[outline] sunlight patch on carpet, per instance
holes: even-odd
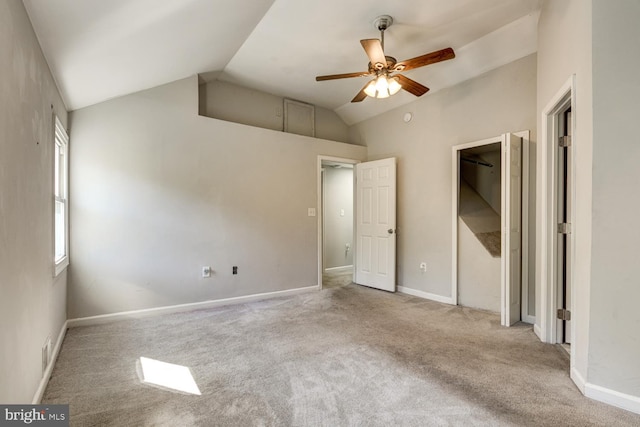
[[[174,390],[190,394],[202,395],[193,377],[189,368],[185,366],[168,363],[144,357],[140,357],[140,364],[142,371],[142,382],[160,387],[164,389]]]

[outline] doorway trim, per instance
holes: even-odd
[[[522,138],[522,234],[521,293],[522,321],[531,324],[535,323],[535,317],[528,314],[529,299],[528,294],[530,284],[529,279],[529,207],[529,152],[530,130],[523,130],[512,134]],[[458,225],[460,172],[459,167],[460,151],[471,148],[502,142],[502,135],[494,137],[458,145],[452,147],[452,250],[451,297],[453,305],[458,305]]]
[[[318,257],[317,286],[318,290],[322,290],[323,266],[323,249],[324,241],[323,218],[323,213],[324,207],[322,197],[322,165],[323,161],[330,161],[354,165],[360,163],[360,160],[322,155],[318,155],[317,160],[317,200],[316,205],[318,208],[316,209],[317,215],[317,244]],[[354,237],[352,251],[357,251],[355,238]],[[353,267],[354,275],[353,281],[355,277],[356,260],[354,255],[354,269]],[[354,177],[353,191],[355,195],[355,175]],[[355,214],[354,217],[354,226],[353,230],[355,237]],[[355,211],[355,198],[354,196],[354,213]]]
[[[540,328],[536,331],[541,341],[549,343],[556,343],[558,339],[557,329],[556,310],[558,303],[558,287],[556,282],[557,268],[557,240],[556,223],[558,205],[557,198],[558,178],[557,174],[559,129],[562,118],[560,117],[570,106],[572,112],[571,129],[573,154],[570,159],[572,172],[571,181],[575,183],[575,162],[577,151],[575,125],[576,121],[575,88],[575,74],[569,78],[552,98],[542,112],[542,142],[540,148],[540,187],[539,207],[540,218],[539,223],[541,230],[539,277],[540,275]],[[575,271],[575,232],[571,232],[570,237],[571,244],[570,267],[571,271]],[[571,275],[570,285],[572,295],[570,311],[575,315],[575,297],[574,276]],[[572,209],[569,220],[573,231],[575,231],[576,210]],[[571,345],[570,366],[573,367],[575,358],[575,345]],[[575,184],[570,191],[571,204],[575,207]],[[575,337],[576,322],[571,322],[571,336]]]

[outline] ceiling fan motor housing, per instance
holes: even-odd
[[[386,69],[390,71],[396,71],[394,67],[397,62],[397,60],[393,57],[389,56],[385,56],[386,62],[387,62],[385,68],[385,65],[380,63],[373,64],[369,63],[369,72],[372,73],[376,73],[377,71],[381,71],[386,68]]]

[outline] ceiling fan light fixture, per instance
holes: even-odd
[[[368,85],[364,89],[365,94],[371,97],[380,99],[387,98],[392,95],[398,92],[401,88],[400,84],[395,77],[391,78],[385,75],[381,75],[370,81]]]
[[[392,95],[396,94],[402,87],[396,77],[393,77],[388,79],[389,85],[389,94]]]
[[[371,80],[368,85],[364,88],[364,91],[367,96],[374,97],[375,99],[376,95],[376,89],[375,87],[376,79],[372,80]]]

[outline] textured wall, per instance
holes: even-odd
[[[640,298],[640,248],[640,227],[638,223],[640,171],[640,148],[636,121],[640,115],[640,85],[638,78],[640,59],[638,53],[640,2],[630,0],[613,2],[593,0],[593,231],[592,238],[589,358],[588,382],[640,398],[640,338],[637,331],[640,326],[640,311],[636,308]],[[635,411],[640,411],[640,401],[636,400]]]
[[[53,111],[66,124],[67,114],[21,1],[17,0],[0,1],[0,297],[0,403],[31,403],[41,378],[41,347],[50,336],[54,345],[66,317],[66,272],[53,279]]]
[[[200,85],[199,91],[200,103],[200,114],[210,117],[263,128],[283,131],[283,98],[275,95],[246,88],[233,84],[221,81],[215,81]],[[348,127],[336,113],[325,108],[315,106],[315,137],[342,142],[348,142]]]
[[[366,147],[311,138],[199,116],[197,78],[193,77],[75,111],[72,115],[72,139],[74,146],[71,171],[71,215],[73,219],[68,314],[72,318],[224,298],[317,285],[317,217],[307,217],[307,209],[317,204],[317,155],[326,155],[358,159],[366,158]],[[201,266],[211,266],[215,272],[211,278],[201,279]],[[238,266],[239,275],[232,275],[232,266]]]
[[[576,82],[576,109],[573,113],[575,119],[574,152],[576,157],[575,182],[576,206],[575,204],[576,220],[572,228],[576,241],[573,297],[575,310],[572,314],[572,320],[577,326],[572,341],[576,357],[573,366],[586,380],[589,324],[589,310],[591,271],[592,166],[592,70],[591,1],[577,0],[558,1],[546,1],[543,6],[539,22],[537,85],[537,117],[541,116],[543,110],[565,83],[575,74]],[[542,198],[543,185],[542,166],[542,144],[538,144],[538,167],[537,173],[538,209],[537,215],[540,222],[544,217]],[[541,264],[541,254],[538,253],[536,271],[536,296],[540,299],[545,279]],[[542,230],[538,229],[537,241],[541,242]],[[539,326],[542,313],[538,311],[536,321]],[[538,123],[538,131],[542,132],[541,119]],[[542,250],[542,245],[538,245],[538,249]]]

